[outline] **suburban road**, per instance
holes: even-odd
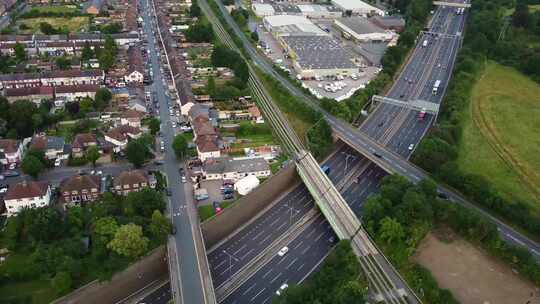
[[[171,191],[170,204],[170,212],[172,216],[172,223],[177,232],[174,236],[176,247],[176,256],[170,258],[175,260],[176,270],[179,276],[180,290],[180,299],[182,303],[206,303],[202,281],[194,233],[199,233],[194,229],[198,224],[198,220],[190,215],[195,207],[187,205],[186,194],[180,176],[179,169],[182,164],[177,160],[171,145],[175,132],[172,127],[169,112],[170,99],[165,93],[167,89],[164,83],[162,74],[160,70],[159,49],[153,33],[151,10],[149,0],[141,0],[142,6],[143,27],[147,37],[150,62],[153,73],[153,81],[152,89],[156,94],[159,104],[159,115],[162,125],[161,132],[165,147],[163,171],[167,174],[168,184]]]

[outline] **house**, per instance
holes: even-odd
[[[58,70],[47,72],[41,73],[41,84],[50,86],[73,85],[83,85],[88,84],[101,85],[104,81],[105,74],[103,70],[96,69],[92,70],[75,70]]]
[[[72,145],[72,157],[78,158],[83,157],[85,152],[88,147],[93,146],[97,146],[97,141],[96,136],[90,133],[80,133],[82,134],[77,134],[73,140]]]
[[[65,149],[65,142],[62,137],[48,136],[34,136],[30,144],[30,149],[36,149],[41,150],[45,153],[45,157],[50,160],[59,159],[65,159],[69,156],[64,153]]]
[[[59,188],[60,194],[63,200],[68,206],[71,205],[82,204],[95,201],[99,198],[101,191],[101,184],[99,176],[93,175],[82,174],[78,174],[67,178],[62,181]]]
[[[156,180],[153,178],[150,179],[143,171],[139,170],[122,171],[118,176],[114,178],[113,183],[113,192],[114,192],[120,195],[126,195],[131,192],[141,191],[140,190],[146,187],[155,188],[156,184]]]
[[[114,145],[113,151],[117,153],[125,149],[130,139],[134,139],[138,138],[142,135],[142,131],[139,128],[128,125],[122,125],[112,129],[106,133],[104,137],[106,141]]]
[[[51,190],[49,184],[46,182],[41,181],[37,182],[33,181],[23,181],[11,186],[8,190],[4,199],[4,201],[7,211],[8,217],[16,214],[24,208],[36,208],[48,206],[50,204],[51,194]]]
[[[105,7],[105,0],[92,0],[88,6],[86,7],[85,12],[89,14],[95,15],[99,15],[104,7]]]
[[[218,137],[214,135],[215,136],[209,135],[205,135],[201,136],[198,136],[196,140],[194,140],[196,147],[198,158],[202,161],[212,158],[216,158],[221,156],[221,150],[219,146]]]
[[[133,127],[140,128],[141,126],[141,121],[143,114],[139,112],[134,110],[129,109],[121,113],[120,124],[123,125],[128,125]]]
[[[143,83],[144,75],[144,71],[143,60],[141,50],[138,45],[130,46],[127,52],[128,54],[128,69],[127,73],[124,77],[125,83]]]
[[[259,109],[256,105],[253,105],[249,107],[248,110],[250,114],[251,119],[257,123],[263,123],[265,122],[263,117]]]
[[[59,99],[64,99],[67,101],[73,101],[84,98],[88,97],[94,99],[96,93],[100,86],[96,84],[80,84],[76,85],[65,85],[55,86],[55,97]]]
[[[42,100],[49,100],[53,99],[54,89],[51,87],[36,86],[34,87],[8,88],[4,90],[4,95],[10,103],[15,102],[19,100],[29,100],[37,104],[40,104]]]
[[[0,164],[6,165],[19,162],[22,160],[23,148],[21,142],[11,139],[0,139]]]
[[[262,157],[254,158],[237,158],[224,157],[220,158],[215,158],[205,161],[203,165],[203,177],[207,180],[216,180],[223,179],[236,181],[247,176],[254,176],[258,178],[265,178],[270,176],[271,174],[270,168],[267,162]]]

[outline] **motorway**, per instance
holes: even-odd
[[[167,176],[169,187],[171,191],[170,204],[170,212],[172,216],[172,223],[176,228],[177,233],[173,236],[176,256],[170,258],[175,261],[175,270],[179,277],[178,282],[179,288],[173,288],[182,303],[206,303],[198,254],[195,242],[195,235],[198,231],[198,217],[193,218],[194,206],[187,204],[185,191],[180,181],[180,174],[178,169],[182,165],[177,160],[171,145],[175,132],[172,127],[168,108],[172,101],[165,93],[167,89],[164,84],[164,75],[160,72],[159,48],[153,33],[153,23],[151,4],[148,0],[141,0],[142,7],[143,29],[147,36],[151,68],[153,72],[154,81],[151,88],[156,94],[159,104],[159,117],[162,123],[161,132],[165,147],[164,163],[163,168]]]
[[[401,116],[409,125],[390,123],[390,119],[384,123],[384,114],[382,119],[384,124],[390,124],[396,130],[392,141],[393,145],[401,148],[397,151],[378,142],[370,135],[355,129],[347,123],[336,118],[324,111],[313,98],[304,94],[301,90],[292,84],[290,80],[275,71],[270,63],[249,42],[220,1],[216,1],[225,20],[239,38],[253,63],[278,81],[293,95],[308,103],[323,113],[328,122],[332,127],[334,131],[342,140],[388,172],[397,173],[416,183],[425,178],[429,178],[429,174],[425,172],[408,162],[407,157],[413,152],[408,150],[408,144],[401,144],[402,138],[409,134],[405,141],[410,143],[419,142],[436,118],[427,114],[422,127],[417,124],[413,127],[408,127],[414,122],[413,116],[417,115],[415,111]],[[540,245],[514,229],[489,213],[468,201],[460,194],[449,188],[439,185],[438,191],[444,194],[452,201],[479,212],[497,225],[502,238],[509,244],[526,247],[536,259],[540,260]],[[435,42],[431,41],[429,48],[437,49],[437,52],[445,52],[454,47],[450,54],[455,57],[445,59],[446,64],[441,61],[441,66],[445,69],[433,69],[433,59],[425,63],[421,58],[411,59],[407,64],[404,70],[412,71],[423,69],[433,71],[443,81],[442,92],[428,99],[439,103],[451,74],[457,50],[461,42],[457,43],[455,38],[448,38],[442,34]],[[461,15],[455,15],[452,8],[439,7],[435,12],[434,18],[429,26],[430,30],[442,33],[446,32],[453,36],[463,32],[467,11]],[[371,119],[376,119],[380,113],[389,113],[390,110],[382,109],[377,109],[360,129],[364,131]],[[414,91],[419,89],[423,92],[431,91],[432,86],[425,83],[428,76],[424,76],[421,86],[417,86]],[[402,80],[400,84],[395,84],[393,90],[399,91],[400,86],[406,95],[405,85]],[[414,52],[418,52],[422,40],[418,39],[418,44]],[[436,77],[432,74],[425,71],[419,73],[432,77]],[[409,63],[419,67],[415,69],[408,69]],[[396,108],[391,111],[401,112],[400,108]],[[375,153],[381,156],[376,158]],[[440,45],[443,40],[445,45]],[[403,151],[406,146],[408,151]]]

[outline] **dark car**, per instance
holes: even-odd
[[[172,226],[171,230],[171,234],[175,235],[176,234],[176,230],[177,231],[175,226]]]
[[[234,194],[232,193],[224,193],[223,197],[225,200],[229,200],[234,198]]]
[[[13,170],[7,170],[2,173],[2,175],[5,177],[15,177],[20,175],[21,174],[17,171]]]
[[[172,194],[171,190],[168,188],[165,189],[166,191],[167,196],[171,196]]]
[[[382,155],[376,152],[373,152],[373,155],[378,158],[382,158]]]
[[[448,197],[445,193],[441,192],[437,192],[437,196],[442,199],[447,200],[448,200]]]
[[[223,189],[222,192],[225,196],[226,195],[229,194],[234,193],[234,189],[232,188],[225,188],[227,189]]]

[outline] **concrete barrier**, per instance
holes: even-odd
[[[160,246],[154,250],[146,257],[130,266],[125,270],[114,275],[110,281],[105,281],[101,282],[96,280],[85,285],[61,298],[54,301],[53,304],[93,304],[97,303],[104,304],[108,304],[123,303],[128,296],[140,290],[154,282],[168,276],[168,267],[166,261],[166,253],[165,246]]]
[[[297,186],[301,181],[298,175],[294,164],[290,164],[288,167],[283,169],[263,183],[252,192],[241,198],[229,207],[223,210],[220,214],[209,219],[201,224],[202,231],[205,242],[206,248],[210,248],[230,235],[244,224],[254,217],[261,211],[270,205],[276,198],[276,194],[282,194]]]

